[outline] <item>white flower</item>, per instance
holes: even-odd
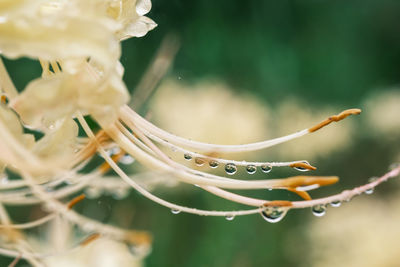
[[[250,174],[257,172],[269,173],[272,168],[289,167],[303,172],[317,169],[304,160],[276,162],[233,160],[231,154],[265,149],[312,133],[332,123],[361,112],[358,108],[346,110],[315,125],[288,135],[269,140],[239,145],[227,145],[211,144],[186,139],[162,130],[139,115],[127,105],[128,93],[122,80],[123,68],[120,63],[120,41],[127,38],[143,36],[157,25],[152,20],[143,16],[152,8],[149,0],[39,0],[35,1],[7,1],[0,3],[0,50],[2,55],[12,58],[26,56],[38,60],[43,68],[42,76],[34,80],[19,94],[14,87],[4,67],[0,63],[0,84],[3,95],[0,107],[0,166],[19,175],[21,180],[4,181],[0,188],[8,191],[6,195],[0,194],[0,202],[4,204],[24,205],[41,203],[50,213],[43,218],[20,225],[13,225],[5,209],[0,205],[0,219],[5,229],[25,229],[39,226],[59,216],[76,225],[93,237],[101,236],[131,245],[149,247],[151,240],[149,233],[122,229],[94,221],[73,211],[73,206],[85,197],[80,195],[65,205],[57,199],[70,197],[88,187],[96,180],[103,179],[105,184],[110,181],[102,177],[110,168],[127,184],[147,198],[173,210],[174,213],[185,212],[201,215],[224,216],[231,219],[235,216],[259,213],[269,222],[276,222],[282,219],[288,210],[326,204],[333,201],[341,201],[368,190],[400,172],[398,168],[377,180],[361,187],[329,197],[312,200],[307,191],[337,182],[337,176],[325,177],[300,175],[283,179],[248,180],[235,177],[238,168],[243,168]],[[157,197],[119,167],[117,162],[126,155],[133,158],[141,165],[170,179],[197,186],[201,189],[222,198],[252,207],[248,209],[229,211],[200,210],[175,204]],[[284,189],[297,194],[305,200],[299,201],[256,199],[231,190],[262,190],[266,189]],[[45,255],[32,253],[32,248],[21,237],[15,242],[5,242],[2,253],[16,257],[20,255],[34,264],[43,260]],[[199,166],[207,165],[211,168],[223,168],[228,176],[222,176],[190,167],[174,160],[164,153],[162,148],[168,148]],[[106,162],[87,173],[81,171],[98,152]],[[88,114],[101,128],[95,135],[83,116]],[[23,133],[27,128],[45,135],[40,139],[34,140],[32,136]],[[85,132],[88,137],[78,136],[78,124]],[[117,185],[116,190],[125,189]]]

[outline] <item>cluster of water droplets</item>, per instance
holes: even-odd
[[[206,162],[208,162],[208,166],[213,169],[217,168],[219,167],[221,163],[214,159],[208,159],[200,157],[195,157],[191,154],[185,152],[183,156],[185,160],[189,161],[193,159],[195,164],[200,167],[201,166],[205,165]],[[269,164],[264,164],[260,166],[256,166],[254,163],[250,163],[246,165],[244,161],[244,166],[247,173],[250,174],[255,174],[257,171],[259,167],[262,173],[270,173],[272,170],[272,166]],[[237,165],[234,163],[226,163],[224,166],[224,170],[228,175],[232,175],[236,173],[238,169]],[[303,167],[297,166],[292,168],[296,170],[303,172],[309,171],[309,169]],[[306,161],[301,162],[308,165],[310,164]]]
[[[208,166],[213,169],[219,168],[220,164],[221,163],[216,160],[210,159],[212,160],[207,160],[207,159],[199,157],[194,157],[194,161],[197,166],[202,166],[208,161]],[[238,168],[235,163],[226,163],[224,167],[225,172],[229,175],[233,175],[237,172]],[[258,168],[256,165],[250,164],[245,166],[245,169],[248,174],[252,174],[256,173]],[[265,164],[266,165],[261,165],[260,168],[263,173],[267,173],[271,172],[272,168],[272,166]],[[193,159],[192,155],[186,152],[183,156],[185,160],[189,161]]]

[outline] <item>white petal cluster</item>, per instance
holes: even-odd
[[[124,39],[143,36],[157,25],[152,20],[144,16],[151,8],[151,2],[147,0],[42,0],[33,1],[15,0],[7,0],[0,3],[0,54],[9,58],[27,57],[40,61],[43,69],[43,75],[32,81],[18,94],[7,94],[7,88],[0,83],[1,90],[10,98],[9,108],[1,107],[0,116],[17,143],[41,159],[51,158],[59,162],[68,162],[64,158],[72,157],[78,133],[76,124],[73,119],[76,113],[90,114],[101,119],[104,124],[116,120],[118,109],[129,101],[128,91],[122,79],[123,68],[119,61],[121,50],[120,42]],[[41,131],[46,135],[36,145],[32,135],[23,134],[21,122],[27,127]]]
[[[134,36],[138,37],[144,35],[156,26],[152,20],[143,16],[151,9],[151,2],[147,0],[142,1],[128,0],[67,0],[39,0],[37,1],[3,1],[0,5],[0,51],[4,56],[13,58],[20,57],[28,57],[41,60],[44,65],[48,62],[52,63],[48,71],[43,73],[42,77],[31,82],[23,92],[17,98],[13,100],[11,105],[19,114],[25,123],[36,128],[56,121],[79,110],[101,116],[115,117],[115,111],[129,100],[128,92],[122,80],[121,66],[118,60],[121,52],[120,41]]]

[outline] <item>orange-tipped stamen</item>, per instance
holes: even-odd
[[[308,170],[316,170],[316,167],[313,166],[308,163],[304,162],[295,162],[297,163],[293,163],[289,165],[290,167],[295,168],[302,168]]]
[[[295,177],[290,177],[279,181],[279,187],[288,188],[293,188],[311,185],[318,184],[316,185],[322,186],[331,185],[339,181],[339,178],[336,176],[293,176]]]
[[[86,195],[85,197],[85,194],[82,194],[74,198],[69,202],[67,206],[68,208],[69,209],[70,209],[78,203],[85,199]]]
[[[101,235],[99,233],[95,233],[93,234],[92,234],[89,236],[79,244],[82,246],[86,246],[92,242],[98,239]]]
[[[324,127],[333,122],[337,122],[351,115],[357,115],[361,113],[361,110],[359,109],[350,109],[346,110],[337,115],[330,116],[330,117],[316,125],[308,129],[309,132],[311,133],[316,131]]]
[[[305,191],[301,191],[297,190],[294,188],[287,188],[288,191],[295,193],[299,196],[305,200],[310,200],[312,199],[310,195]]]

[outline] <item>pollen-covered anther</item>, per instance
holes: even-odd
[[[304,162],[296,162],[289,165],[289,166],[293,168],[302,168],[308,170],[316,170],[317,168],[313,166],[308,163]]]
[[[331,116],[318,124],[308,129],[309,132],[311,133],[316,131],[328,125],[332,122],[337,122],[351,115],[357,115],[361,113],[361,109],[349,109],[344,111],[343,111],[337,115],[335,115]]]
[[[264,203],[263,206],[268,207],[288,207],[292,206],[292,202],[291,201],[281,200],[277,200],[273,201],[269,201]]]
[[[151,234],[147,232],[143,231],[144,232],[134,231],[130,231],[126,234],[125,239],[125,240],[128,244],[137,245],[150,245],[152,242],[153,238]]]
[[[8,102],[8,97],[7,99],[6,95],[1,95],[0,98],[0,103],[3,104],[7,104]]]
[[[74,198],[69,202],[67,206],[68,208],[69,209],[73,208],[75,205],[82,201],[86,198],[85,194],[82,194]]]
[[[311,197],[306,191],[298,190],[298,188],[287,188],[286,190],[290,191],[291,192],[295,193],[299,196],[305,200],[309,200],[313,199]]]
[[[80,243],[80,246],[86,246],[96,240],[101,236],[99,233],[96,233],[89,235],[87,238]]]
[[[86,143],[82,149],[81,149],[76,153],[74,163],[71,165],[75,165],[87,160],[92,157],[96,153],[97,149],[97,142],[103,145],[107,144],[108,143],[110,139],[108,135],[106,134],[104,130],[100,130],[96,135],[96,140],[91,140],[87,143]]]
[[[294,188],[312,185],[316,184],[320,186],[332,185],[339,181],[339,178],[336,176],[293,176],[295,177],[290,177],[283,180],[279,181],[279,185],[280,187],[289,188]]]

